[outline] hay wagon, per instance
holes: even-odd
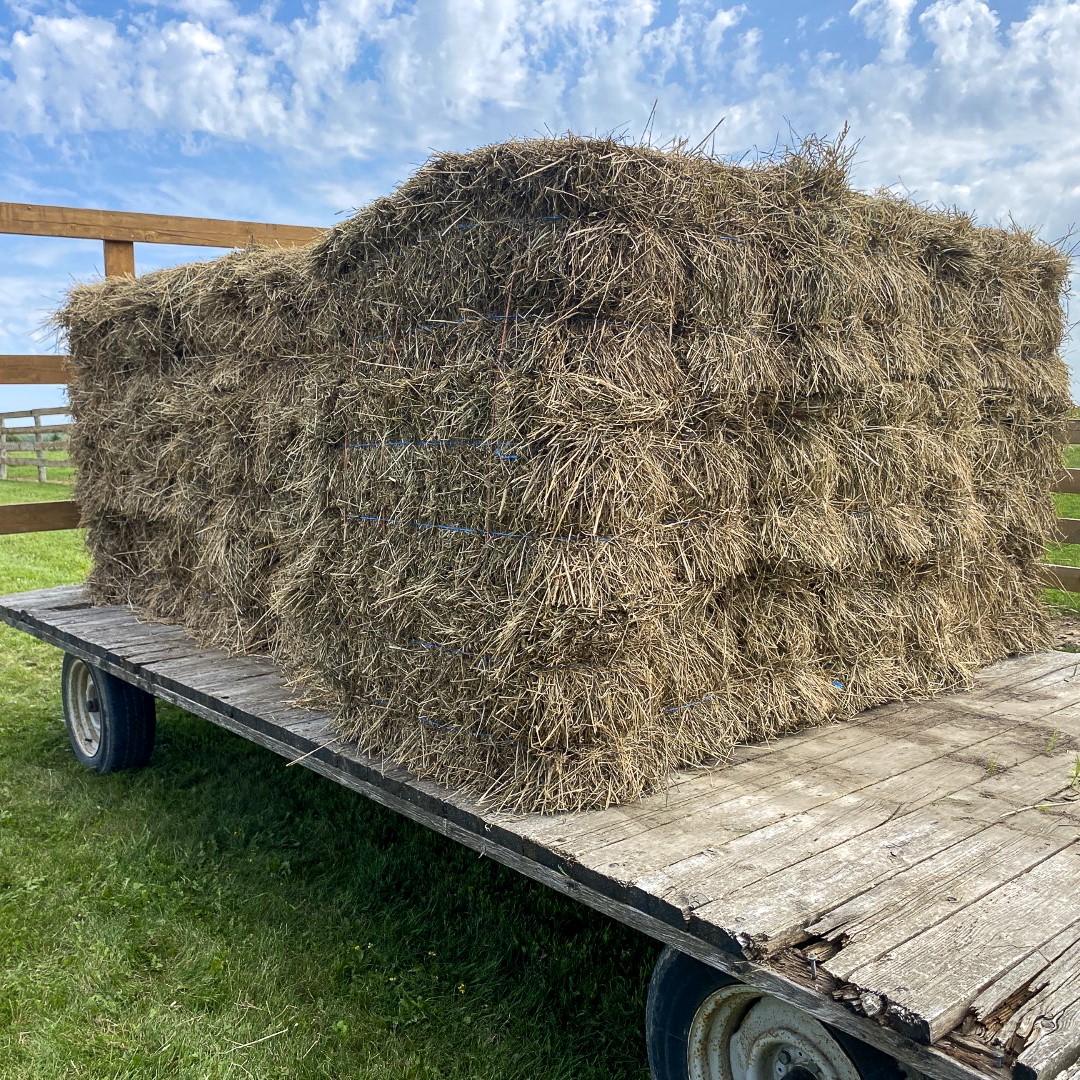
[[[329,715],[291,704],[282,676],[270,661],[201,647],[182,627],[141,621],[124,606],[93,606],[79,586],[0,598],[0,620],[64,651],[62,694],[70,741],[79,761],[101,773],[150,763],[156,698],[168,701],[351,789],[649,935],[665,946],[652,977],[646,1020],[650,1062],[656,1080],[850,1080],[923,1075],[943,1080],[1077,1080],[1080,1054],[1080,911],[1075,898],[1080,823],[1073,771],[1080,734],[1080,667],[1074,654],[1047,651],[1003,661],[981,672],[971,690],[920,703],[881,706],[843,724],[820,726],[761,745],[740,747],[726,770],[683,774],[664,793],[612,809],[551,815],[504,814],[354,749],[328,726]],[[131,273],[133,241],[233,245],[250,239],[303,240],[276,227],[0,206],[4,231],[103,238],[108,272]],[[79,521],[74,503],[0,507],[0,533],[70,527]],[[65,378],[61,358],[0,357],[0,381],[49,383]],[[1077,571],[1050,568],[1062,587],[1077,587]],[[1064,536],[1077,539],[1077,523],[1065,522]],[[1064,487],[1080,490],[1072,473]]]

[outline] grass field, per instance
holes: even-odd
[[[1048,561],[1060,565],[1080,566],[1080,545],[1052,544],[1048,552]],[[1071,613],[1080,614],[1080,594],[1067,593],[1056,590],[1048,590],[1048,597],[1053,604]],[[1056,495],[1059,516],[1074,518],[1080,518],[1080,495]],[[1065,460],[1067,467],[1080,468],[1080,444],[1066,448]]]
[[[647,1078],[642,1036],[645,984],[658,948],[648,940],[303,769],[285,769],[280,758],[174,709],[159,705],[159,734],[153,765],[145,771],[98,778],[75,764],[60,721],[57,651],[0,626],[0,1078],[6,1080],[218,1078],[381,1080]],[[87,566],[78,533],[0,536],[0,594],[80,580]],[[0,482],[2,502],[68,497],[63,486]]]

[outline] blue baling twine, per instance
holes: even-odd
[[[420,722],[427,726],[440,731],[455,732],[463,730],[460,725],[449,725],[440,723],[425,715],[419,715],[418,718]],[[493,733],[485,732],[469,732],[477,739],[495,740],[491,745],[501,745],[516,744],[518,740],[508,739],[496,740]],[[385,708],[389,707],[390,703],[388,699],[381,699],[369,698],[368,703],[376,707]]]
[[[551,314],[525,312],[521,313],[473,313],[468,316],[424,321],[399,328],[394,332],[355,334],[353,338],[354,343],[387,341],[399,336],[405,336],[483,321],[498,323],[521,321],[543,322],[548,321],[555,325],[572,324],[609,325],[632,331],[654,331],[672,334],[673,325],[660,323],[637,323],[608,316],[577,314],[564,317]],[[702,332],[721,333],[730,333],[730,327],[699,327]]]
[[[496,225],[508,228],[524,229],[537,222],[550,223],[561,221],[577,222],[588,220],[559,214],[551,214],[492,222],[473,219],[466,219],[455,223],[455,228],[460,232],[466,232],[487,225]],[[712,233],[707,238],[736,243],[747,243],[749,238],[721,233]],[[412,243],[422,243],[434,237],[442,237],[443,233],[428,233],[418,237]]]
[[[705,704],[715,700],[717,695],[710,693],[697,700],[667,707],[662,710],[665,714],[669,714],[681,711]]]

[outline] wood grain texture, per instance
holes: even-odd
[[[139,242],[233,248],[256,244],[276,246],[294,246],[312,241],[324,233],[323,229],[302,226],[113,211],[22,203],[0,202],[0,233],[92,239],[106,241]]]
[[[106,277],[123,276],[135,277],[135,260],[134,243],[129,240],[103,239],[104,272]]]
[[[270,661],[201,648],[176,627],[140,622],[126,608],[92,608],[76,587],[0,599],[0,618],[395,810],[856,1035],[942,1080],[1015,1077],[1048,1080],[1080,1057],[1080,960],[1074,942],[1080,915],[1073,897],[1080,850],[1080,804],[1070,796],[1069,771],[1080,746],[1080,657],[1048,652],[1006,661],[980,673],[971,689],[927,702],[882,706],[848,722],[807,730],[765,746],[740,748],[729,768],[683,775],[665,792],[636,804],[585,814],[518,817],[493,813],[456,792],[416,779],[392,764],[358,754],[333,733],[327,716],[292,704]]]
[[[21,434],[31,434],[38,430],[34,425],[23,425],[19,426],[3,426],[0,431],[4,436],[9,436]],[[48,424],[45,429],[45,434],[68,434],[72,426],[70,423]],[[57,446],[57,440],[49,444],[51,449]],[[4,414],[0,414],[0,421],[4,420]]]
[[[0,535],[40,531],[50,531],[77,528],[80,520],[77,503],[65,500],[34,503],[0,505]]]
[[[0,384],[15,385],[63,385],[69,383],[71,375],[67,362],[67,357],[62,355],[0,354]]]
[[[1046,583],[1048,587],[1061,589],[1067,591],[1080,592],[1080,567],[1047,564],[1046,569]]]
[[[21,466],[36,466],[40,469],[53,468],[72,468],[72,462],[68,459],[62,459],[46,458],[44,454],[33,457],[23,457],[5,456],[6,464],[14,467]],[[54,450],[54,446],[50,445],[50,452]]]

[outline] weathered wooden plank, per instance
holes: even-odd
[[[1074,923],[980,992],[970,1007],[970,1014],[984,1029],[982,1036],[984,1040],[1001,1042],[1003,1030],[1017,1014],[1017,1001],[1028,1001],[1047,980],[1040,978],[1048,966],[1057,961],[1062,955],[1080,944],[1080,924]]]
[[[4,455],[5,463],[12,467],[25,466],[36,466],[40,468],[72,468],[72,462],[68,459],[60,459],[48,458],[43,455],[34,457],[8,457]]]
[[[886,802],[894,812],[884,827],[842,838],[821,856],[805,844],[791,843],[789,867],[778,866],[756,880],[728,879],[722,874],[734,845],[720,843],[705,847],[701,853],[637,882],[659,897],[682,896],[694,921],[719,925],[743,947],[767,955],[800,939],[807,922],[881,877],[887,877],[903,868],[905,859],[925,858],[939,847],[979,829],[975,815],[942,815],[936,807],[946,795],[985,783],[990,761],[1039,759],[1038,766],[1044,770],[1046,738],[1042,732],[1003,731],[985,741],[972,743],[962,750],[860,789],[860,797]],[[1012,805],[1003,799],[993,800],[980,791],[980,809],[984,815],[1010,812]],[[793,806],[778,828],[791,829],[790,822],[829,812],[827,806],[808,813]],[[741,909],[754,912],[744,922],[754,930],[748,937],[738,932]],[[845,865],[848,860],[857,865],[855,870]],[[955,834],[951,822],[960,822]]]
[[[826,851],[882,826],[896,814],[896,804],[856,793],[802,810],[794,809],[791,814],[755,830],[703,847],[695,836],[697,851],[673,864],[643,873],[635,882],[637,888],[665,906],[674,907],[688,923],[691,917],[717,941],[757,959],[748,946],[752,938],[749,928],[739,922],[740,916],[729,916],[726,900],[742,890],[755,891],[759,882],[822,851]],[[609,873],[618,874],[618,868],[612,862]]]
[[[34,418],[56,415],[67,415],[70,411],[67,407],[63,406],[57,407],[42,407],[24,410],[7,411],[1,414],[5,419]]]
[[[1011,828],[1041,836],[1074,822],[1080,827],[1080,801],[1075,798],[1071,779],[1076,760],[1076,750],[1065,745],[1057,745],[1053,752],[1036,755],[1011,767],[991,770],[978,784],[954,792],[940,800],[943,812],[953,815],[962,815],[989,822],[1007,816]]]
[[[880,826],[833,844],[826,835],[821,850],[731,891],[720,890],[723,896],[713,904],[694,912],[695,919],[710,923],[719,918],[746,954],[760,960],[806,938],[805,923],[841,898],[858,894],[880,880],[886,880],[971,836],[980,826],[969,822],[945,820],[930,807],[919,813],[888,817]]]
[[[4,597],[1,603],[7,610],[27,612],[34,610],[43,615],[78,610],[88,610],[92,605],[82,585],[68,585],[28,591]]]
[[[1070,566],[1051,564],[1046,564],[1046,582],[1048,587],[1060,589],[1071,592],[1080,592],[1080,568]]]
[[[1056,522],[1057,539],[1061,542],[1073,544],[1080,543],[1080,519],[1070,518],[1058,518]]]
[[[280,702],[285,694],[279,677],[257,669],[233,673],[222,669],[209,676],[190,680],[195,688],[224,702],[249,709],[268,702],[275,694]],[[156,663],[151,666],[157,669]]]
[[[762,840],[783,820],[783,830],[794,828],[792,822],[804,819],[808,828],[851,800],[861,796],[870,804],[887,805],[892,813],[899,803],[877,797],[873,785],[894,779],[959,749],[978,744],[1002,732],[1004,724],[982,718],[959,717],[927,711],[918,713],[923,722],[889,739],[883,735],[871,740],[863,730],[863,746],[853,746],[849,753],[814,761],[788,759],[771,768],[768,759],[753,763],[772,782],[761,792],[734,789],[738,799],[670,820],[658,828],[626,837],[615,834],[608,843],[583,850],[575,844],[574,855],[580,862],[603,872],[617,873],[631,880],[650,872],[672,892],[688,891],[680,882],[689,875],[695,883],[692,891],[702,903],[718,899],[711,877],[700,875],[701,853],[716,851],[726,829]],[[743,784],[751,769],[742,767],[723,788]],[[800,858],[800,849],[786,840],[781,848],[794,860]],[[715,887],[725,890],[731,882],[719,874]],[[725,859],[706,856],[717,867],[725,865]]]
[[[1075,940],[1049,964],[1041,954],[1038,960],[1044,965],[1028,986],[1028,997],[1020,1008],[1010,1016],[994,1040],[1001,1047],[1013,1047],[1019,1042],[1024,1045],[1018,1056],[1015,1074],[1019,1080],[1048,1080],[1076,1062],[1078,1051],[1076,1031],[1080,1023],[1080,940]],[[1080,921],[1072,929],[1080,930]]]
[[[193,652],[190,640],[189,641],[132,643],[121,649],[115,650],[117,657],[124,661],[129,668],[146,668],[158,663],[183,659],[191,656]]]
[[[983,988],[1039,949],[1078,918],[1073,903],[1047,902],[1047,897],[1069,897],[1075,894],[1078,857],[1070,845],[1016,878],[1008,880],[978,900],[919,933],[885,955],[850,972],[846,980],[862,992],[877,996],[893,1025],[923,1043],[931,1043],[959,1024]]]
[[[7,436],[29,434],[37,432],[39,428],[34,425],[10,426],[5,425],[2,432]],[[68,423],[57,423],[44,426],[44,433],[49,435],[56,434],[64,434],[69,432],[72,425]],[[60,439],[54,439],[45,444],[47,449],[60,448],[70,441],[67,437]],[[6,418],[0,414],[0,419]],[[9,451],[14,447],[8,446]]]
[[[65,500],[23,504],[19,503],[0,506],[0,535],[18,533],[69,529],[79,527],[80,521],[77,503]]]
[[[66,237],[116,241],[236,248],[256,244],[279,246],[293,246],[317,239],[326,230],[311,227],[244,221],[101,210],[21,203],[0,202],[0,233],[40,236]]]
[[[71,375],[67,356],[61,355],[0,354],[0,384],[37,385],[63,385],[70,381]]]
[[[966,822],[968,833],[959,843],[941,845],[941,849],[931,857],[898,869],[897,874],[882,874],[867,891],[852,890],[852,898],[826,912],[806,928],[806,934],[842,944],[838,953],[821,962],[824,970],[840,981],[849,981],[854,971],[875,961],[935,923],[988,894],[1004,880],[1013,879],[1067,846],[1072,841],[1060,832],[1053,838],[1033,838],[999,822],[985,829],[980,822]],[[843,860],[846,864],[861,855],[859,845],[849,845]],[[953,831],[957,823],[948,821],[946,827]],[[861,866],[855,871],[867,877]]]
[[[1069,444],[1080,444],[1080,420],[1073,419],[1068,421],[1066,430],[1067,440]]]
[[[1055,485],[1054,490],[1060,493],[1071,494],[1080,494],[1080,469],[1068,468],[1070,469],[1063,469]]]

